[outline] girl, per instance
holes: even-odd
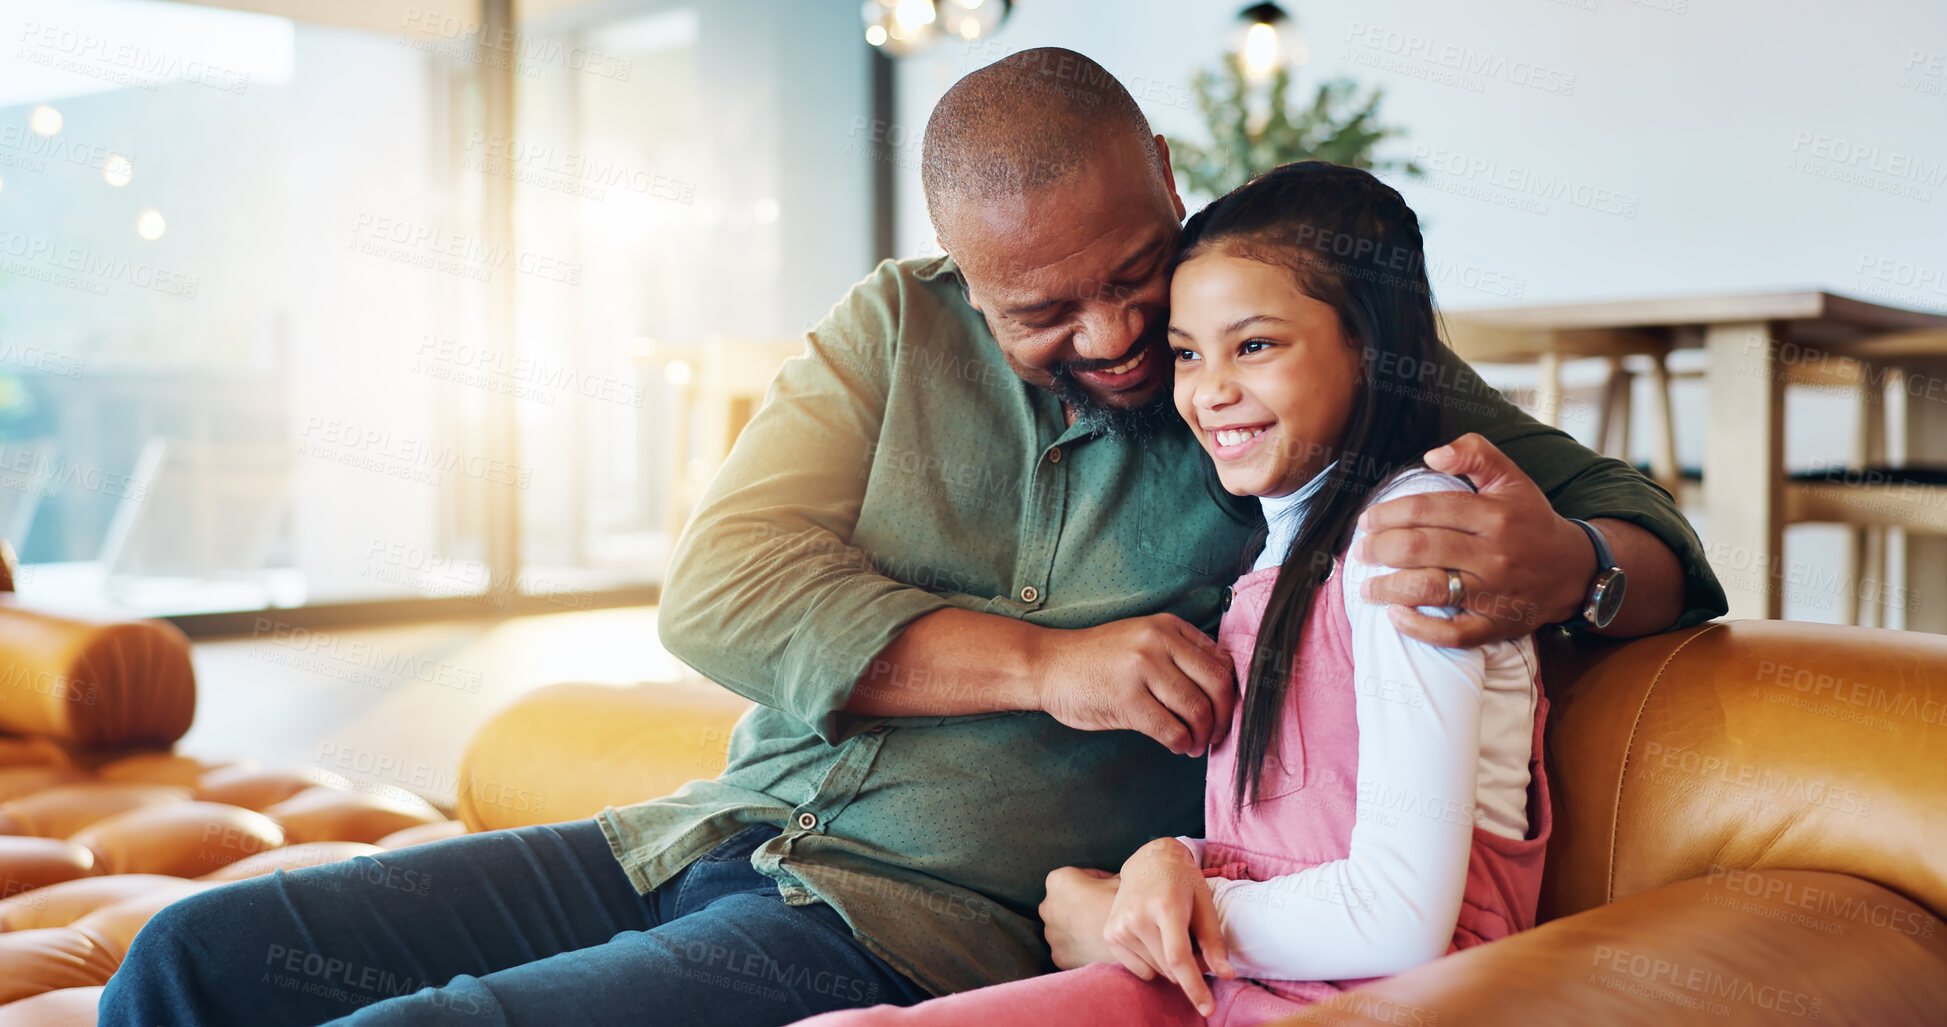
[[[1399,633],[1385,607],[1362,601],[1363,583],[1389,571],[1361,553],[1360,512],[1387,499],[1470,487],[1418,464],[1439,424],[1438,347],[1417,219],[1397,192],[1361,170],[1305,161],[1270,171],[1212,204],[1186,223],[1170,290],[1176,409],[1202,441],[1226,490],[1262,499],[1268,538],[1252,569],[1236,582],[1218,639],[1234,661],[1241,693],[1230,733],[1209,755],[1205,839],[1158,838],[1129,858],[1117,876],[1071,867],[1051,874],[1042,916],[1060,973],[933,1000],[905,1010],[880,1007],[811,1021],[829,1027],[845,1024],[1260,1024],[1361,981],[1406,970],[1446,953],[1532,926],[1550,817],[1540,750],[1546,703],[1540,692],[1532,636],[1459,651],[1435,648]]]

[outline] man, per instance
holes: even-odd
[[[827,1009],[919,998],[1038,973],[1049,961],[1034,910],[1054,869],[1114,866],[1147,839],[1198,830],[1203,752],[1229,724],[1235,686],[1209,635],[1249,538],[1262,524],[1214,486],[1201,450],[1167,407],[1166,274],[1183,215],[1162,142],[1115,79],[1078,53],[1034,49],[969,75],[943,98],[927,126],[924,173],[929,210],[948,258],[882,264],[812,332],[704,498],[668,572],[659,631],[669,651],[759,705],[737,725],[723,776],[587,821],[474,836],[229,886],[168,908],[143,933],[104,998],[102,1023],[315,1022],[365,1006],[345,1023],[534,1022],[784,1023]],[[1479,431],[1429,456],[1439,469],[1474,477],[1478,496],[1420,496],[1371,511],[1373,560],[1406,569],[1374,584],[1415,635],[1443,644],[1475,643],[1577,618],[1600,571],[1594,540],[1562,514],[1593,520],[1632,584],[1606,632],[1639,634],[1720,614],[1724,603],[1693,535],[1666,495],[1621,463],[1602,460],[1516,411],[1454,361],[1409,383],[1440,390],[1450,436]],[[369,885],[408,870],[434,882],[431,896],[401,898]],[[1476,611],[1449,624],[1416,616],[1410,606],[1447,603],[1456,588]],[[312,964],[345,968],[320,990],[303,973]],[[345,987],[374,977],[405,982],[390,989]]]

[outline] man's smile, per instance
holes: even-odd
[[[1141,388],[1153,380],[1155,367],[1160,363],[1153,358],[1154,345],[1143,345],[1137,349],[1133,356],[1116,365],[1105,369],[1077,371],[1077,376],[1092,386],[1108,392],[1125,392]]]

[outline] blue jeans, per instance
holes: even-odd
[[[749,855],[778,829],[760,825],[736,834],[648,895],[637,894],[593,819],[471,835],[228,884],[166,906],[141,931],[101,998],[99,1027],[216,1027],[220,1025],[532,1025],[777,1025],[832,1010],[884,1003],[908,1006],[929,996],[860,945],[838,913],[827,905],[786,906],[774,881],[752,868]]]

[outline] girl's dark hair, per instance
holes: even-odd
[[[1442,349],[1424,266],[1423,243],[1417,218],[1398,192],[1364,170],[1305,160],[1265,172],[1199,211],[1185,226],[1175,263],[1214,251],[1289,268],[1303,293],[1334,308],[1347,341],[1361,350],[1360,391],[1317,498],[1306,506],[1292,547],[1284,559],[1258,633],[1244,693],[1234,786],[1236,807],[1257,799],[1264,765],[1280,732],[1298,647],[1315,592],[1349,541],[1357,518],[1376,486],[1400,469],[1415,465],[1435,442],[1439,405],[1423,369],[1438,367]]]

